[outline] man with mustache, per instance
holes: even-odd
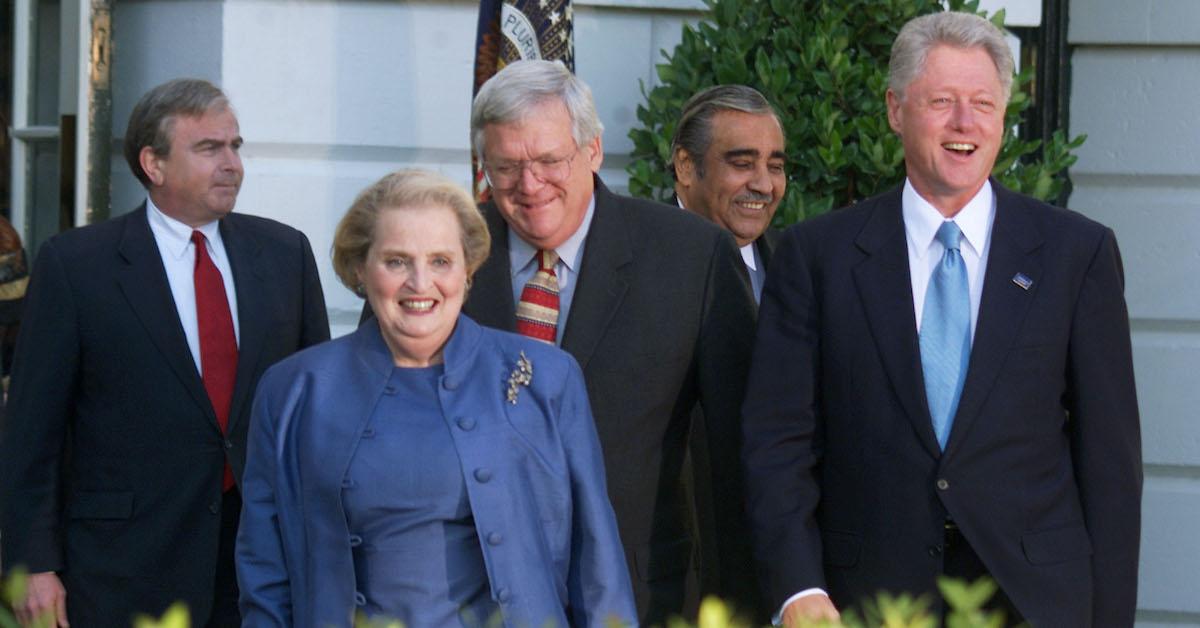
[[[194,626],[240,626],[233,551],[241,503],[237,480],[244,465],[249,409],[257,381],[267,367],[291,353],[330,337],[323,296],[310,244],[302,233],[274,221],[232,212],[243,177],[240,129],[234,112],[222,90],[203,80],[179,79],[153,88],[134,107],[125,135],[125,159],[148,192],[145,204],[118,218],[58,234],[41,246],[28,292],[26,316],[18,340],[6,427],[1,437],[4,572],[21,565],[31,573],[27,595],[15,608],[23,624],[47,620],[51,626],[127,627],[136,613],[159,614],[174,601],[187,602]]]
[[[983,17],[946,11],[915,18],[902,27],[892,47],[887,95],[888,122],[903,142],[906,179],[902,187],[797,225],[783,235],[764,289],[753,366],[743,409],[749,510],[767,596],[788,627],[813,618],[830,618],[882,590],[930,596],[945,618],[936,583],[941,575],[971,581],[989,575],[1000,588],[988,607],[1005,612],[1005,624],[1060,627],[1133,626],[1136,602],[1142,479],[1139,421],[1121,260],[1112,230],[1073,212],[1009,191],[991,177],[1003,139],[1014,61],[1003,32]]]
[[[672,143],[672,166],[677,200],[681,206],[702,216],[731,233],[735,239],[748,272],[756,302],[760,299],[764,280],[776,237],[768,228],[786,189],[786,159],[784,134],[777,113],[761,93],[745,85],[718,85],[697,93],[684,104]]]

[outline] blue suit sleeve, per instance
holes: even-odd
[[[582,372],[574,360],[570,360],[570,369],[565,381],[559,419],[561,434],[571,477],[572,506],[571,556],[568,577],[568,592],[573,626],[608,626],[615,620],[620,625],[636,626],[637,616],[628,572],[614,514],[607,493],[603,459],[587,395]]]
[[[818,380],[820,309],[803,243],[794,228],[786,233],[772,260],[762,297],[752,366],[743,409],[744,451],[748,506],[758,562],[766,576],[765,589],[771,609],[777,609],[796,592],[826,586],[822,566],[822,544],[815,513],[821,496],[815,472],[820,459]]]
[[[1140,424],[1134,381],[1129,323],[1123,292],[1124,280],[1118,248],[1111,230],[1105,230],[1088,270],[1076,304],[1070,332],[1067,405],[1071,435],[1072,458],[1093,550],[1093,618],[1108,625],[1133,625],[1137,599],[1137,581],[1140,529],[1140,507],[1143,477],[1141,455]]]
[[[301,233],[302,249],[302,263],[303,323],[300,349],[326,341],[330,339],[330,330],[327,311],[319,275],[308,239]]]
[[[280,454],[278,440],[279,408],[273,407],[270,378],[264,377],[254,401],[250,425],[246,466],[242,484],[243,506],[237,541],[236,563],[240,594],[240,606],[244,627],[280,626],[284,627],[293,625],[290,586],[277,498],[278,462]]]
[[[30,285],[17,344],[4,433],[0,442],[0,460],[4,461],[0,493],[4,508],[2,557],[5,572],[21,564],[33,573],[55,571],[64,567],[61,539],[62,517],[59,495],[62,484],[60,476],[68,425],[75,410],[74,403],[79,378],[80,346],[78,311],[63,263],[52,239],[41,246]]]

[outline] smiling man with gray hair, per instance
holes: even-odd
[[[748,552],[738,456],[740,437],[739,413],[753,332],[754,308],[732,236],[700,218],[665,205],[612,194],[596,175],[603,159],[601,128],[589,88],[558,63],[522,60],[505,67],[481,88],[470,116],[473,146],[483,165],[494,199],[482,207],[492,235],[492,253],[477,275],[463,311],[484,325],[521,332],[558,345],[573,355],[583,368],[605,460],[609,489],[643,624],[663,624],[669,616],[694,610],[695,583],[688,580],[694,543],[680,482],[692,408],[700,403],[711,440],[712,489],[721,541],[720,555],[732,562]]]
[[[1121,260],[1112,230],[1077,214],[1007,190],[990,177],[1001,145],[1013,64],[1003,32],[980,16],[936,12],[905,24],[893,45],[887,98],[889,123],[903,142],[907,179],[902,187],[793,227],[783,236],[764,289],[754,361],[744,409],[748,498],[759,564],[765,567],[767,596],[789,627],[806,618],[831,617],[881,590],[937,596],[937,577],[992,578],[1000,587],[989,608],[1004,611],[1007,625],[1071,627],[1133,625],[1136,600],[1142,474],[1139,424]]]

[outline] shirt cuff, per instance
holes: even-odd
[[[771,619],[772,625],[777,626],[781,625],[783,612],[792,602],[802,598],[814,595],[824,595],[828,597],[827,592],[821,588],[810,588],[801,591],[791,596],[781,605],[779,609]]]

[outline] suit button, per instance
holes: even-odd
[[[355,591],[354,596],[355,604],[359,606],[365,606],[366,602],[365,595],[358,591]]]
[[[943,551],[942,547],[939,545],[930,545],[927,550],[930,557],[935,557],[940,556]]]
[[[395,386],[391,385],[387,385],[384,390],[384,394],[389,395],[393,395],[397,392]]]
[[[485,468],[479,468],[474,471],[474,476],[477,481],[481,483],[487,483],[492,477],[492,473],[489,469]]]
[[[233,443],[229,439],[225,439],[223,445],[226,450],[231,450],[233,447]]]
[[[505,603],[510,599],[510,594],[508,588],[499,588],[496,593],[496,598],[498,602]]]
[[[936,487],[940,490],[947,490],[949,487],[949,482],[943,478],[939,478],[936,482]]]
[[[356,483],[352,479],[348,478],[344,478],[341,483],[342,489],[351,489],[355,487]]]
[[[474,419],[470,417],[461,417],[457,419],[457,424],[462,430],[467,431],[473,430],[476,425],[476,423]]]
[[[352,548],[362,545],[363,541],[362,537],[357,535],[351,535],[349,538],[349,543]]]
[[[456,390],[459,384],[458,381],[448,377],[443,379],[442,384],[443,388],[451,391]]]
[[[220,512],[220,505],[218,501],[214,501],[209,503],[208,509],[210,513],[215,515]]]
[[[490,545],[495,546],[502,544],[503,539],[502,534],[495,532],[491,532],[487,537],[487,541]]]

